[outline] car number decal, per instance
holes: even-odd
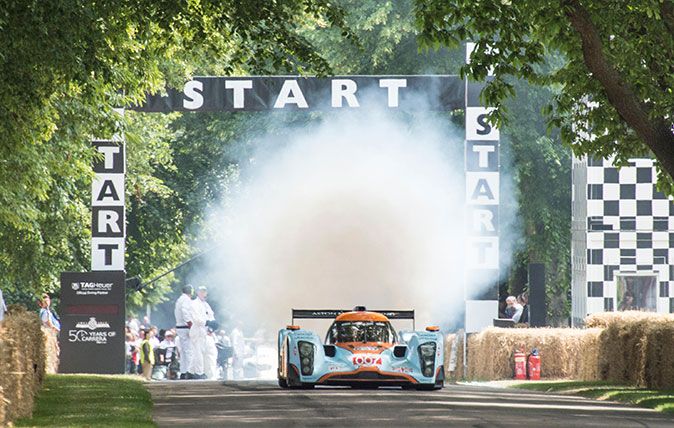
[[[374,355],[354,355],[352,358],[352,363],[357,366],[367,366],[382,365],[382,357]]]

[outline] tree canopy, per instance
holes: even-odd
[[[141,101],[146,93],[163,89],[167,83],[182,83],[204,59],[217,64],[224,74],[245,67],[250,73],[305,72],[328,73],[328,65],[299,31],[305,20],[319,19],[327,26],[342,26],[343,12],[326,0],[232,1],[200,1],[196,2],[152,1],[83,2],[70,0],[55,2],[21,2],[0,0],[0,185],[0,287],[11,290],[20,283],[22,288],[41,290],[55,287],[60,270],[85,270],[89,263],[89,191],[92,175],[90,138],[111,136],[117,120],[111,108]],[[154,258],[152,249],[166,240],[133,225],[135,210],[142,208],[135,201],[166,197],[169,191],[152,178],[157,165],[170,166],[170,149],[157,138],[154,145],[132,138],[135,131],[149,133],[130,124],[129,186],[127,192],[131,232],[129,250],[135,260],[136,243],[142,247],[143,273],[160,269],[164,262],[183,255],[170,251]],[[158,240],[138,241],[135,233]],[[151,221],[151,217],[139,220],[140,224]]]
[[[674,175],[674,135],[672,128],[674,105],[674,63],[670,55],[674,50],[674,2],[670,0],[604,1],[570,0],[500,1],[442,0],[417,0],[415,11],[423,43],[428,47],[455,46],[464,41],[474,41],[478,44],[471,63],[462,70],[477,80],[484,80],[492,67],[496,76],[483,93],[486,103],[500,108],[496,120],[503,120],[505,111],[504,100],[514,93],[511,77],[524,78],[532,82],[561,88],[546,110],[551,125],[560,127],[562,137],[578,155],[588,154],[599,157],[614,156],[618,164],[625,164],[629,158],[653,153],[661,167],[669,176],[661,174],[661,184],[668,185]],[[556,67],[548,67],[549,53],[561,53],[564,60]]]

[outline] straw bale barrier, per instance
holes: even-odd
[[[12,307],[8,315],[0,325],[0,390],[0,426],[4,426],[20,417],[28,417],[32,414],[34,398],[41,387],[45,373],[45,342],[39,319],[37,314],[28,312],[24,309],[17,307]]]
[[[674,316],[669,314],[659,314],[631,311],[629,312],[599,314],[590,316],[587,320],[588,324],[604,326],[600,339],[602,351],[599,361],[600,379],[619,383],[623,383],[651,388],[674,388]]]
[[[489,380],[512,378],[513,372],[513,351],[523,348],[529,353],[535,346],[541,353],[541,376],[547,378],[560,378],[583,380],[605,380],[617,383],[657,389],[674,389],[674,315],[629,311],[593,314],[586,319],[586,329],[558,328],[540,328],[508,329],[491,328],[470,336],[468,342],[468,379]]]
[[[523,349],[529,353],[534,347],[539,350],[542,362],[540,376],[548,378],[565,378],[587,380],[597,379],[600,329],[537,328],[533,329],[525,328],[512,329],[502,328],[489,328],[480,333],[470,335],[468,341],[468,378],[479,380],[509,379],[513,377],[513,354],[516,349]]]

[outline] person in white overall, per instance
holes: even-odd
[[[181,296],[176,300],[174,312],[176,323],[176,330],[178,338],[177,343],[178,352],[180,357],[180,379],[186,379],[190,377],[189,372],[191,356],[192,356],[192,346],[190,340],[190,327],[192,323],[191,319],[193,287],[188,284],[183,287]]]
[[[193,352],[189,371],[194,379],[204,379],[209,378],[214,379],[217,374],[217,350],[212,331],[209,330],[209,325],[216,320],[212,309],[206,300],[207,294],[207,290],[204,286],[197,288],[197,298],[191,302],[191,319],[192,323],[189,334]]]

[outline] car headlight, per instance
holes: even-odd
[[[433,357],[435,353],[436,346],[434,342],[427,342],[420,346],[420,350],[421,356],[425,359],[430,358],[428,357]]]
[[[426,342],[418,347],[421,369],[423,376],[428,377],[432,377],[434,372],[435,366],[435,360],[436,346],[437,346],[435,342]]]
[[[308,342],[300,341],[298,345],[300,354],[304,357],[309,357],[307,356],[313,355],[313,346],[312,344]]]
[[[314,346],[312,343],[304,341],[299,341],[297,346],[300,354],[300,358],[301,372],[304,375],[312,375],[314,368]]]

